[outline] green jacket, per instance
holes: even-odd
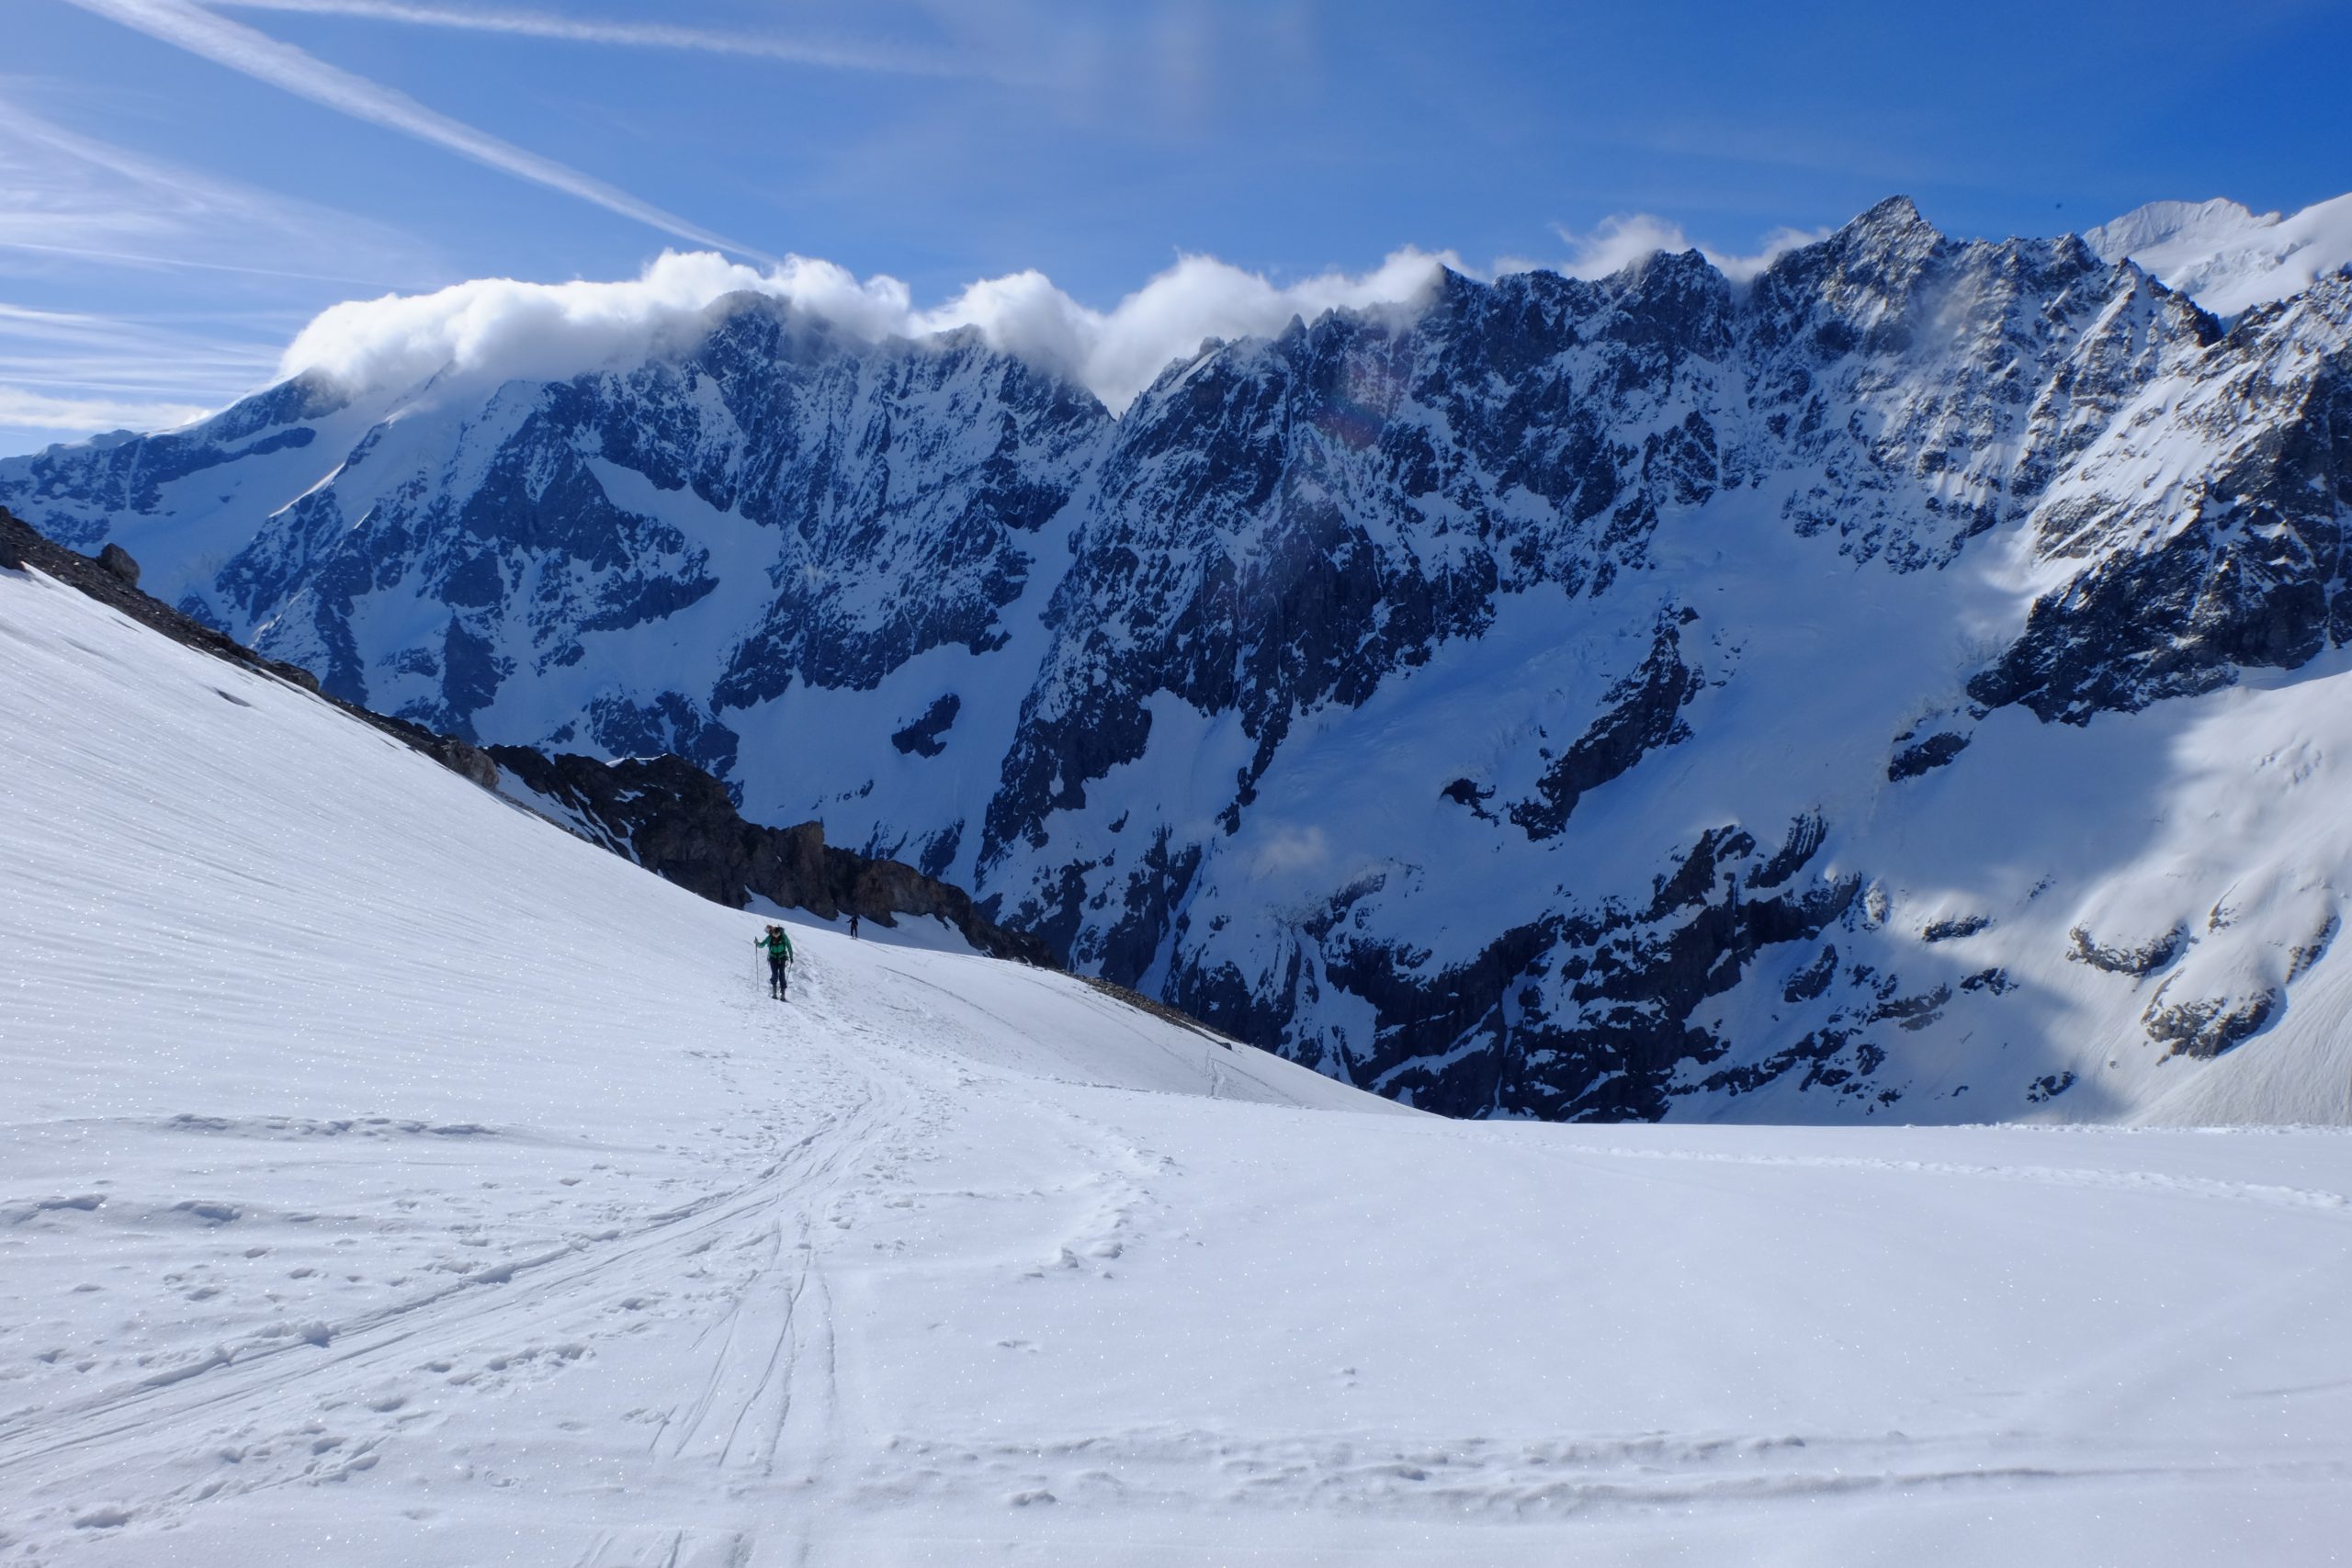
[[[793,948],[787,934],[780,929],[772,934],[755,941],[755,946],[763,947],[772,959],[779,959],[786,963],[792,962],[794,957]]]

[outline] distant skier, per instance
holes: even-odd
[[[788,935],[781,925],[770,924],[763,937],[755,940],[755,947],[764,951],[767,957],[771,995],[778,1000],[786,999],[789,966],[794,961],[794,951]]]
[[[851,912],[848,917],[848,934],[854,941],[858,935],[860,918],[856,912]]]

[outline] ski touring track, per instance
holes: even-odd
[[[874,1218],[938,1197],[1006,1213],[1025,1199],[1051,1199],[1023,1229],[1023,1278],[1084,1277],[1180,1224],[1154,1186],[1182,1168],[1106,1114],[1136,1091],[1064,1077],[1046,1081],[1080,1093],[1056,1103],[1033,1075],[956,1050],[967,1017],[1012,1021],[887,960],[873,968],[897,984],[841,1005],[847,979],[804,963],[786,1005],[746,988],[740,1039],[704,1050],[766,1143],[749,1179],[577,1244],[502,1261],[448,1287],[298,1337],[224,1346],[209,1359],[0,1427],[0,1470],[38,1496],[121,1496],[124,1474],[185,1477],[130,1505],[146,1527],[165,1526],[241,1495],[359,1477],[410,1436],[454,1450],[492,1488],[513,1483],[498,1447],[460,1443],[437,1419],[452,1397],[625,1361],[634,1339],[662,1339],[637,1461],[560,1484],[547,1539],[522,1559],[587,1568],[732,1568],[832,1562],[880,1539],[922,1557],[925,1521],[996,1509],[1149,1519],[1175,1533],[1166,1561],[1225,1532],[1210,1519],[1317,1517],[1340,1539],[1385,1526],[1512,1527],[1550,1519],[1593,1529],[1669,1517],[1734,1519],[1782,1508],[2032,1493],[2156,1484],[2188,1495],[2254,1477],[2296,1489],[2352,1483],[2342,1455],[2221,1457],[2188,1444],[2103,1443],[2092,1453],[2055,1434],[2085,1426],[2075,1405],[2115,1383],[2097,1361],[1993,1430],[1962,1423],[1947,1431],[1634,1431],[1516,1440],[1468,1433],[1219,1428],[1169,1421],[1096,1429],[865,1431],[847,1416],[832,1273]],[[2156,1201],[2236,1201],[2334,1220],[2347,1209],[2335,1192],[2126,1171],[1606,1145],[1548,1147],[1544,1163],[1640,1177],[1652,1170],[1755,1168],[2090,1187]],[[1061,1178],[1050,1190],[936,1190],[911,1174],[933,1145],[967,1140],[980,1123]],[[1151,1049],[1182,1056],[1212,1095],[1237,1079],[1276,1098],[1281,1087],[1208,1038],[1136,1032]],[[2284,1298],[2276,1280],[2227,1308],[2290,1318],[2335,1276],[2317,1265]],[[2212,1324],[2204,1317],[2164,1326],[2160,1336],[2192,1359]],[[762,1105],[787,1093],[808,1123],[763,1116]],[[1482,1135],[1469,1126],[1421,1123],[1445,1143]],[[1057,1539],[1078,1555],[1106,1543],[1081,1532]],[[2146,1362],[2149,1344],[2119,1349],[2117,1364]],[[665,1334],[645,1335],[649,1314],[668,1308]],[[113,1516],[101,1508],[74,1521],[103,1530]],[[1162,1560],[1128,1539],[1122,1560]],[[428,1402],[413,1391],[436,1381],[447,1393]],[[1510,1531],[1508,1556],[1538,1544]]]
[[[587,1240],[536,1255],[507,1258],[450,1285],[349,1320],[311,1325],[307,1333],[222,1346],[206,1359],[0,1424],[0,1468],[20,1491],[44,1496],[120,1495],[123,1476],[185,1470],[192,1444],[232,1469],[136,1499],[140,1517],[162,1526],[218,1498],[364,1473],[428,1413],[398,1389],[428,1380],[463,1386],[534,1365],[551,1371],[590,1358],[707,1258],[728,1260],[731,1278],[688,1341],[701,1378],[691,1393],[645,1415],[656,1469],[632,1484],[660,1494],[660,1471],[695,1478],[683,1491],[704,1501],[713,1470],[732,1484],[781,1478],[806,1486],[824,1465],[835,1407],[825,1234],[854,1224],[843,1191],[876,1160],[901,1159],[908,1136],[940,1108],[938,1091],[828,1039],[805,1010],[823,991],[804,978],[795,1013],[760,995],[743,1008],[750,1043],[788,1056],[791,1071],[823,1106],[814,1128],[773,1147],[750,1179]],[[748,1530],[603,1530],[583,1562],[689,1561],[681,1545],[725,1545],[720,1561],[742,1558]],[[86,1509],[77,1527],[107,1528]]]
[[[2228,1298],[2218,1311],[2163,1325],[2016,1405],[1999,1425],[1958,1418],[1943,1429],[1566,1430],[1544,1438],[1441,1429],[1204,1424],[1175,1418],[991,1422],[984,1410],[944,1425],[865,1428],[854,1343],[840,1323],[836,1273],[849,1260],[905,1245],[867,1233],[931,1201],[982,1212],[1013,1239],[997,1250],[1022,1279],[1080,1284],[1116,1267],[1128,1248],[1180,1246],[1197,1217],[1161,1188],[1186,1170],[1120,1113],[1163,1097],[984,1059],[967,1050],[973,1017],[1012,1027],[991,1009],[877,955],[858,979],[804,964],[784,1006],[745,985],[739,1038],[701,1047],[763,1143],[748,1179],[562,1248],[503,1259],[457,1284],[298,1337],[224,1346],[210,1359],[0,1425],[0,1467],[24,1496],[123,1499],[75,1517],[72,1534],[94,1541],[123,1511],[164,1530],[241,1497],[363,1477],[406,1448],[411,1467],[445,1456],[472,1483],[539,1494],[539,1534],[500,1553],[426,1551],[413,1561],[545,1562],[561,1568],[749,1568],[865,1561],[938,1561],[988,1540],[956,1533],[993,1514],[998,1549],[1024,1540],[1046,1562],[1322,1562],[1362,1557],[1534,1562],[1567,1526],[1596,1546],[1671,1517],[1734,1541],[1758,1521],[1828,1507],[1954,1511],[2035,1496],[2222,1495],[2253,1483],[2308,1495],[2352,1485],[2344,1451],[2219,1453],[2196,1441],[2074,1441],[2069,1433],[2116,1427],[2084,1415],[2155,1358],[2194,1362],[2222,1314],[2293,1321],[2336,1281],[2328,1261]],[[2242,1203],[2334,1230],[2351,1211],[2335,1192],[2146,1171],[1644,1147],[1618,1141],[1544,1144],[1541,1164],[1634,1180],[1740,1168],[2094,1189],[2136,1202]],[[525,1400],[553,1379],[595,1377],[643,1385],[634,1456],[552,1470],[506,1438],[481,1441],[453,1406],[469,1394]],[[1281,1077],[1205,1037],[1134,1030],[1209,1089],[1238,1082],[1280,1100]],[[1023,1156],[979,1188],[929,1180],[922,1168],[981,1137]],[[1476,1127],[1416,1120],[1410,1136],[1449,1145],[1486,1139]],[[1224,1543],[1272,1527],[1262,1545],[1236,1554]],[[171,1483],[126,1497],[125,1475]],[[1134,1028],[1105,1000],[1105,1025]]]
[[[372,1472],[408,1438],[466,1451],[450,1406],[466,1393],[527,1395],[529,1385],[625,1358],[635,1337],[677,1343],[651,1381],[666,1392],[628,1414],[644,1427],[640,1462],[565,1490],[560,1510],[586,1546],[531,1558],[602,1568],[623,1564],[802,1563],[818,1546],[816,1524],[842,1500],[884,1504],[926,1495],[927,1455],[948,1445],[887,1436],[845,1454],[830,1258],[857,1244],[861,1220],[875,1208],[910,1208],[909,1168],[952,1120],[978,1118],[1043,1151],[1046,1166],[1085,1174],[1050,1191],[954,1193],[1001,1212],[1008,1199],[1051,1197],[1082,1216],[1074,1227],[1052,1219],[1020,1248],[1028,1279],[1115,1259],[1149,1197],[1142,1179],[1169,1167],[1120,1129],[1034,1097],[1035,1077],[928,1043],[957,1032],[959,1009],[1012,1031],[1012,1022],[900,966],[876,965],[904,989],[833,1006],[842,979],[804,962],[784,1005],[748,988],[740,1010],[744,1038],[692,1053],[714,1066],[767,1142],[749,1179],[563,1246],[499,1260],[452,1283],[365,1314],[221,1346],[203,1359],[0,1422],[0,1468],[20,1495],[55,1503],[84,1542],[131,1517],[151,1531],[202,1523],[208,1511],[240,1496],[342,1481]],[[1017,1442],[1004,1457],[966,1447],[966,1462],[992,1486],[1058,1445]],[[1184,1064],[1213,1083],[1240,1077],[1277,1098],[1283,1091],[1241,1067],[1219,1065],[1225,1046],[1198,1036],[1199,1060]],[[494,1457],[458,1461],[494,1487],[514,1483]],[[1164,1052],[1160,1034],[1123,1023],[1125,1010],[1102,1000],[1101,1015]],[[787,1097],[810,1123],[763,1115],[763,1103]],[[1117,1446],[1108,1438],[1057,1443],[1070,1453]]]

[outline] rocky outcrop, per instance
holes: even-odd
[[[1689,737],[1690,731],[1679,716],[1680,708],[1700,690],[1701,677],[1685,667],[1679,655],[1678,622],[1698,619],[1694,611],[1660,620],[1650,652],[1639,670],[1607,691],[1602,716],[1548,766],[1537,784],[1537,799],[1511,807],[1508,815],[1534,840],[1556,835],[1585,794],[1623,774],[1651,751]]]
[[[1269,1003],[1234,970],[1193,966],[1174,976],[1174,999],[1189,1012],[1245,1040],[1271,1027],[1265,1013],[1298,1015],[1326,987],[1368,1001],[1378,1022],[1367,1036],[1324,1036],[1293,1051],[1332,1075],[1445,1115],[1655,1121],[1701,1085],[1683,1080],[1686,1066],[1722,1058],[1732,1043],[1690,1019],[1701,1003],[1733,989],[1770,950],[1811,940],[1850,913],[1860,886],[1852,876],[1804,877],[1798,872],[1822,844],[1817,823],[1803,820],[1770,855],[1736,825],[1702,831],[1643,906],[1609,903],[1590,911],[1533,922],[1505,932],[1465,963],[1435,966],[1426,953],[1353,931],[1350,908],[1379,889],[1361,885],[1302,924],[1296,951],[1283,971],[1290,993]]]
[[[2292,305],[2263,307],[2242,317],[2177,393],[2179,407],[2163,427],[2126,437],[2098,455],[2041,517],[2038,532],[2045,555],[2085,562],[2078,575],[2033,602],[2023,634],[1967,688],[1984,708],[2020,703],[2043,719],[2086,724],[2099,711],[2125,711],[2233,683],[2243,668],[2292,669],[2352,640],[2352,597],[2343,587],[2344,517],[2352,511],[2352,352],[2344,336],[2352,317],[2352,275],[2324,278]]]
[[[126,573],[119,563],[130,561],[128,553],[112,545],[96,559],[59,545],[5,509],[0,509],[0,566],[35,568],[181,644],[315,692],[320,684],[305,669],[255,653],[253,649],[140,591],[136,584],[141,572],[133,561]],[[107,554],[118,558],[118,565],[106,564]]]
[[[548,755],[526,748],[492,747],[486,757],[536,797],[532,804],[592,839],[703,897],[741,909],[755,897],[831,920],[847,914],[888,929],[901,918],[935,917],[957,930],[975,949],[997,957],[1050,967],[1054,962],[1045,943],[1035,936],[1001,927],[981,915],[968,894],[896,861],[870,858],[825,843],[821,822],[775,829],[745,821],[718,781],[683,758],[668,755],[605,762],[574,753]]]
[[[2102,942],[2081,926],[2071,929],[2068,959],[2104,972],[2138,978],[2170,964],[2188,938],[2186,927],[2176,927],[2135,942]]]
[[[2165,990],[2161,990],[2143,1015],[2143,1024],[2152,1041],[2167,1046],[2167,1055],[2176,1054],[2194,1058],[2210,1058],[2229,1050],[2260,1031],[2278,1012],[2282,1001],[2276,992],[2266,988],[2245,997],[2201,998],[2167,1001]]]

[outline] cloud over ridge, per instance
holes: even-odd
[[[1556,224],[1554,231],[1569,250],[1566,260],[1555,263],[1515,261],[1499,264],[1498,271],[1509,272],[1545,267],[1577,278],[1594,279],[1609,276],[1652,254],[1698,249],[1712,265],[1736,284],[1753,279],[1782,254],[1828,238],[1829,228],[1803,229],[1778,226],[1764,236],[1756,253],[1742,254],[1692,243],[1679,224],[1653,214],[1638,212],[1605,217],[1590,232],[1579,233]]]
[[[1284,285],[1207,256],[1185,256],[1105,311],[1082,305],[1034,269],[978,282],[935,309],[917,309],[907,284],[884,275],[862,279],[831,262],[790,256],[765,271],[708,252],[665,252],[631,280],[547,284],[482,278],[421,295],[391,295],[333,306],[306,326],[284,353],[281,375],[319,373],[355,389],[397,390],[441,375],[552,380],[688,346],[708,329],[710,306],[729,295],[748,292],[785,301],[869,343],[974,327],[993,345],[1085,385],[1115,412],[1122,411],[1169,363],[1193,353],[1204,339],[1274,334],[1296,316],[1311,320],[1332,309],[1416,305],[1456,257],[1407,247],[1364,274],[1331,272]]]

